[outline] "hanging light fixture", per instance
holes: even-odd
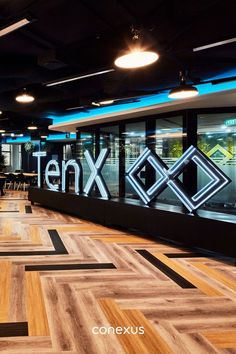
[[[131,31],[133,35],[132,38],[134,44],[130,50],[126,53],[125,54],[120,56],[115,60],[114,64],[118,67],[126,69],[133,69],[143,67],[149,65],[153,63],[159,59],[159,55],[155,52],[153,51],[149,51],[142,48],[139,42],[140,42],[140,31],[136,29],[132,28],[131,27]]]
[[[15,100],[20,103],[30,103],[34,101],[35,100],[34,96],[31,95],[27,93],[26,88],[24,88],[23,91],[23,93],[19,94],[21,95],[16,96]]]
[[[92,105],[100,107],[98,106],[109,105],[110,105],[114,103],[116,101],[113,99],[106,99],[108,100],[98,101],[94,101],[93,100]]]
[[[108,100],[100,101],[99,104],[102,105],[109,105],[114,103],[114,100],[112,99],[106,99]]]
[[[32,121],[31,124],[26,128],[29,130],[37,130],[38,128]]]
[[[177,87],[172,89],[169,93],[168,97],[174,99],[181,99],[194,97],[198,95],[199,93],[197,88],[191,85],[187,85],[186,82],[186,73],[185,73],[182,71],[179,72],[180,81],[180,85]]]

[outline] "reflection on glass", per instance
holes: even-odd
[[[112,126],[110,127],[102,127],[100,131],[100,151],[104,148],[110,148],[110,153],[102,170],[102,174],[104,178],[108,188],[111,196],[119,196],[119,126]]]
[[[82,166],[83,174],[83,187],[85,186],[91,172],[84,155],[85,150],[89,150],[95,158],[95,133],[91,132],[81,132],[80,138],[77,142],[76,147],[76,157],[80,162]]]
[[[222,114],[202,114],[198,115],[198,148],[208,156],[232,181],[232,182],[220,192],[210,199],[210,201],[206,203],[206,207],[220,210],[224,210],[226,209],[234,211],[236,210],[236,114],[220,113]],[[198,190],[203,187],[209,182],[209,178],[198,168]]]
[[[5,160],[5,166],[11,166],[11,145],[9,144],[3,144],[1,145],[2,151],[2,155],[4,156]]]
[[[124,131],[125,139],[125,164],[126,172],[128,169],[135,161],[140,155],[145,148],[146,147],[145,130],[145,122],[137,122],[139,123],[134,123],[126,124],[125,133]],[[126,197],[131,198],[138,198],[136,194],[133,190],[130,184],[126,180]],[[139,174],[141,180],[145,185],[145,167],[144,167]]]
[[[155,136],[156,140],[156,145],[155,150],[157,154],[165,163],[169,168],[182,156],[183,152],[183,138],[182,117],[180,116],[163,119],[156,120],[156,132]],[[158,201],[169,203],[180,204],[179,200],[171,189],[167,187],[158,197]],[[157,173],[156,177],[157,179],[160,177]],[[178,178],[182,181],[182,175]]]
[[[63,160],[69,160],[74,158],[74,150],[75,148],[74,144],[67,144],[63,145]]]

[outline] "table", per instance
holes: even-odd
[[[37,173],[23,172],[6,172],[5,174],[4,172],[5,178],[8,177],[9,177],[10,180],[8,188],[10,188],[10,185],[13,184],[13,188],[15,189],[15,187],[18,183],[18,188],[23,185],[25,191],[25,185],[31,185],[34,178],[35,178],[39,175]],[[12,178],[8,176],[13,176],[11,175],[15,176],[16,177]]]
[[[39,175],[36,173],[22,172],[23,173],[17,172],[7,172],[3,174],[7,176],[10,174],[14,174],[13,175],[17,176],[21,174],[22,174],[26,177],[36,177]]]

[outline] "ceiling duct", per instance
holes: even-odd
[[[49,70],[56,70],[67,66],[67,64],[62,61],[58,56],[54,50],[49,50],[51,51],[48,51],[38,57],[38,65],[45,68]]]

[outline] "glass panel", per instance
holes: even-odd
[[[171,167],[181,156],[183,152],[183,135],[182,120],[182,116],[179,116],[162,119],[156,119],[156,132],[155,136],[156,140],[156,152],[159,157],[163,160],[168,167]],[[167,187],[158,197],[158,201],[174,204],[181,204],[179,200],[171,189]],[[156,179],[160,178],[159,174],[156,174]],[[178,179],[182,180],[182,174]]]
[[[119,196],[119,126],[113,126],[111,127],[105,127],[101,128],[100,133],[100,152],[102,148],[110,148],[110,153],[102,170],[102,174],[105,180],[111,196]]]
[[[10,152],[11,145],[9,144],[2,144],[2,151],[9,152]]]
[[[10,152],[2,152],[3,156],[4,154],[5,160],[5,166],[10,166],[11,164],[11,156]]]
[[[125,130],[124,135],[125,133],[125,164],[126,172],[135,161],[140,155],[146,146],[145,131],[145,122],[134,123],[126,124]],[[139,198],[133,189],[128,181],[126,179],[126,197],[131,198],[137,199]],[[145,185],[145,166],[139,174],[141,180]]]
[[[74,148],[73,150],[73,144],[65,144],[63,147],[63,158],[64,160],[68,160],[73,159],[74,155],[73,152]]]
[[[82,166],[83,172],[83,187],[85,186],[91,172],[84,155],[85,150],[89,150],[95,158],[95,133],[91,132],[81,132],[81,138],[77,141],[76,148],[76,158],[79,159]]]
[[[205,204],[205,207],[213,209],[225,211],[225,210],[232,211],[236,211],[236,114],[220,113],[222,114],[198,114],[198,147],[203,152],[233,181],[221,191],[210,199],[210,201]],[[204,172],[198,169],[198,191],[207,184],[208,180]]]
[[[9,144],[3,144],[1,145],[2,151],[2,153],[5,157],[5,166],[11,166],[11,156],[12,146]]]

